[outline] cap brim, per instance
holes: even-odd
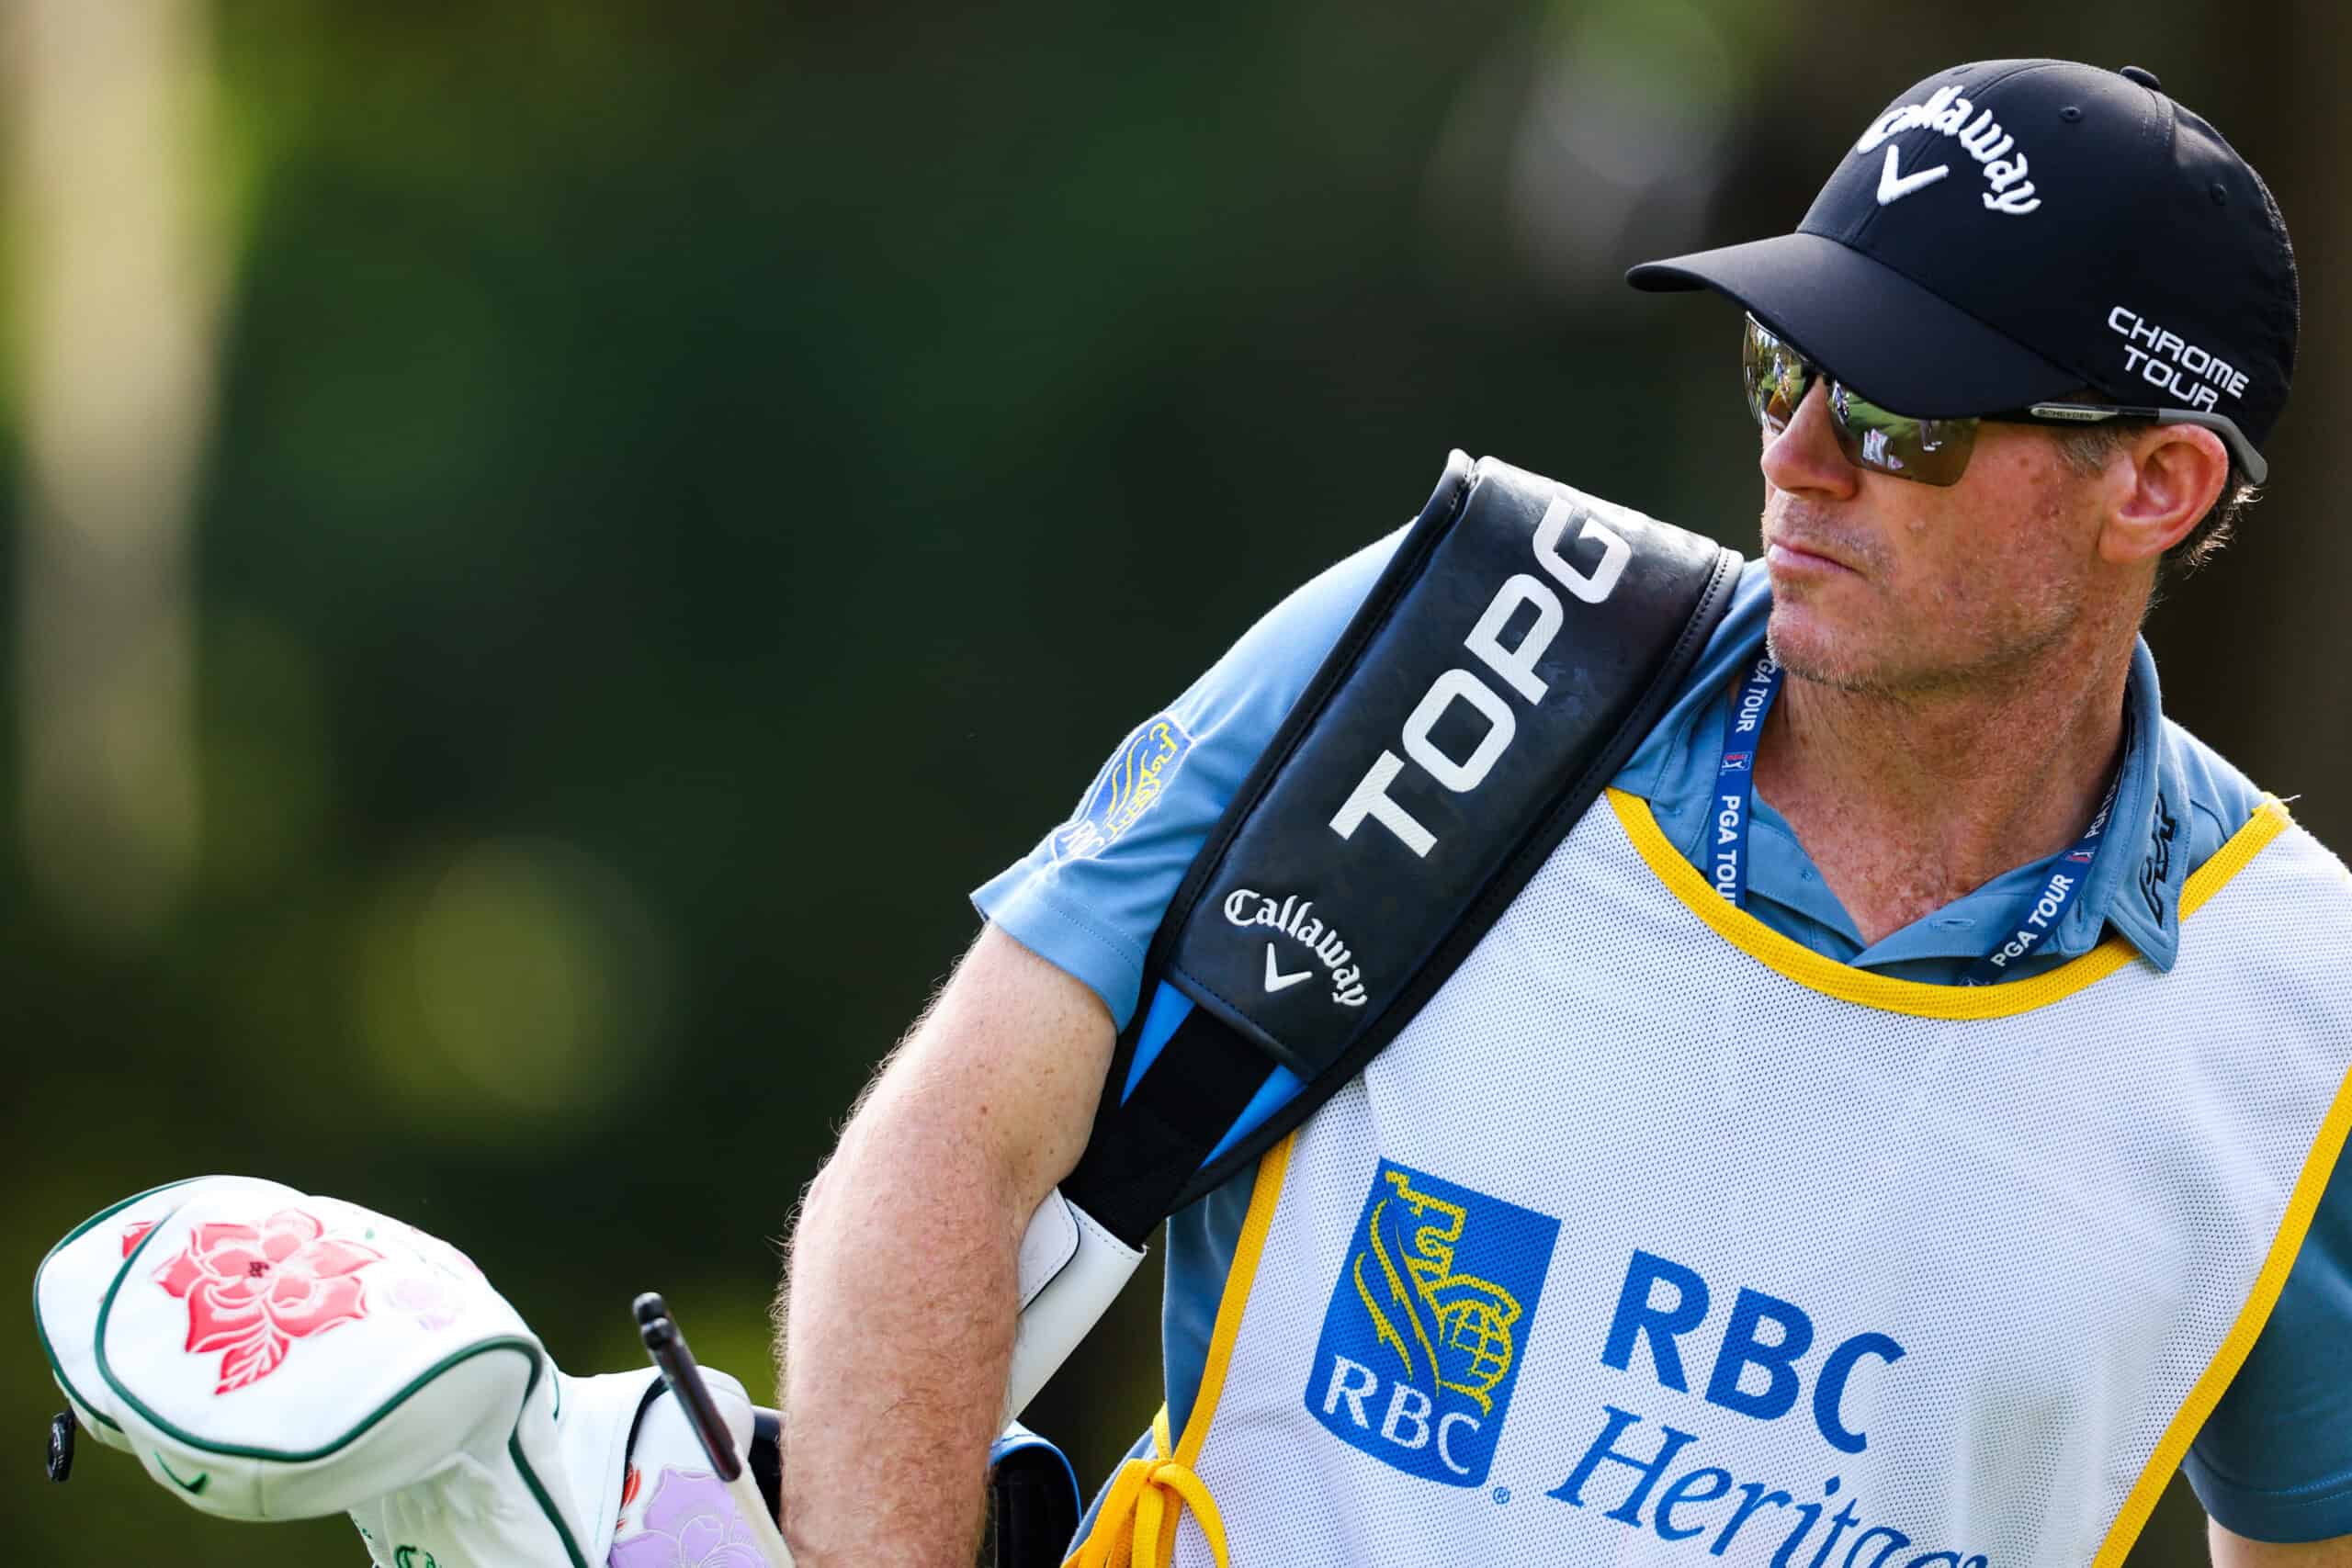
[[[1736,301],[1863,398],[1908,415],[1951,418],[2000,412],[2060,396],[2083,385],[2085,378],[2020,345],[1891,268],[1832,239],[1799,232],[1636,265],[1625,275],[1633,288],[1657,292],[1709,288]]]

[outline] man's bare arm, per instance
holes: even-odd
[[[2209,1520],[2209,1539],[2213,1568],[2352,1568],[2352,1537],[2340,1537],[2308,1543],[2288,1544],[2260,1542],[2235,1535],[2215,1520]]]
[[[987,1446],[996,1432],[1016,1319],[1018,1246],[1031,1213],[1082,1152],[1115,1037],[1111,1017],[1095,993],[990,926],[868,1090],[808,1196],[794,1238],[786,1296],[779,1303],[786,1529],[800,1568],[968,1565],[976,1551],[982,1515]]]

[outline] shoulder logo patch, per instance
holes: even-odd
[[[1557,1220],[1385,1160],[1376,1170],[1326,1316],[1304,1398],[1310,1414],[1339,1439],[1411,1476],[1461,1488],[1484,1485],[1495,1452],[1557,1236]]]
[[[1131,735],[1097,778],[1080,812],[1052,836],[1055,863],[1096,857],[1125,834],[1165,793],[1193,745],[1194,739],[1172,714],[1164,713],[1148,721]]]

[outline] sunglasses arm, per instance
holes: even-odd
[[[2267,481],[2267,463],[2232,419],[2205,412],[2146,406],[2109,405],[2061,402],[2034,403],[2012,417],[2028,423],[2059,424],[2086,424],[2124,419],[2164,425],[2192,425],[2211,431],[2222,440],[2251,482],[2258,485]]]

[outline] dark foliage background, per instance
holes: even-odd
[[[1954,60],[2039,52],[2148,66],[2225,129],[2274,183],[2305,261],[2304,371],[2271,454],[2278,481],[2239,545],[2162,606],[2152,626],[2171,706],[2340,846],[2352,841],[2342,615],[2347,312],[2335,287],[2347,123],[2340,13],[2316,0],[1813,10],[1777,0],[1575,4],[820,6],[223,0],[208,18],[231,273],[193,538],[199,859],[169,918],[130,938],[78,924],[32,873],[23,834],[0,834],[1,1248],[21,1283],[52,1239],[106,1201],[185,1173],[244,1170],[370,1203],[444,1234],[479,1258],[573,1371],[633,1366],[629,1296],[663,1288],[708,1359],[769,1393],[765,1313],[787,1216],[860,1084],[975,931],[964,895],[1064,814],[1104,751],[1295,581],[1412,513],[1453,446],[1499,455],[1750,547],[1758,481],[1734,383],[1734,314],[1715,301],[1634,296],[1616,280],[1634,259],[1785,229],[1871,113],[1911,80]],[[340,1520],[255,1529],[198,1518],[98,1451],[64,1490],[39,1482],[34,1442],[55,1404],[19,1295],[0,1373],[0,1509],[19,1562],[358,1562]],[[1035,1413],[1098,1476],[1157,1404],[1154,1288],[1142,1283]],[[2177,1489],[2134,1562],[2201,1562],[2198,1514]],[[0,509],[24,505],[18,400],[0,398]],[[0,808],[17,804],[17,730],[0,730]],[[0,515],[0,591],[19,581],[15,511]]]

